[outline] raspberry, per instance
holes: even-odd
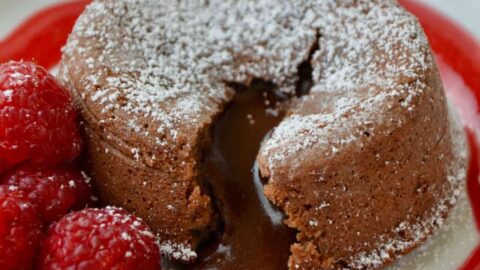
[[[69,210],[83,208],[90,202],[91,194],[91,188],[88,180],[77,170],[71,168],[45,169],[39,169],[25,166],[18,169],[12,173],[4,177],[4,183],[15,186],[26,194],[30,200],[37,208],[42,219],[48,223],[55,221],[66,214]]]
[[[46,239],[43,244],[39,260],[38,269],[43,270],[70,269],[86,269],[105,270],[110,269],[133,270],[160,270],[160,253],[156,238],[142,221],[124,210],[117,208],[108,207],[104,209],[88,209],[68,214],[50,228]]]
[[[14,270],[31,269],[34,259],[42,238],[42,224],[36,213],[34,206],[29,202],[24,193],[11,186],[0,186],[0,269],[5,270]]]
[[[43,68],[29,62],[10,62],[0,65],[0,173],[24,161],[29,160],[38,164],[52,165],[73,160],[79,154],[81,142],[76,119],[76,113],[70,99],[68,91],[59,85],[57,81]]]

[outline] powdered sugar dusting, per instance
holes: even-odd
[[[469,153],[466,138],[454,108],[449,105],[449,118],[450,128],[449,132],[454,151],[453,161],[447,169],[448,173],[447,179],[450,183],[453,190],[449,192],[449,196],[440,200],[430,211],[427,215],[429,218],[421,217],[414,223],[401,222],[398,227],[393,229],[394,232],[412,236],[410,240],[398,239],[385,239],[385,237],[380,237],[377,248],[370,252],[355,255],[351,258],[352,262],[352,267],[356,269],[374,269],[381,266],[385,263],[401,257],[404,253],[412,249],[425,240],[442,226],[451,207],[455,206],[461,195],[466,196],[463,192],[466,178],[467,164],[463,161],[467,160]]]
[[[83,61],[86,68],[108,66],[109,72],[88,74],[83,82],[86,89],[92,90],[85,98],[104,105],[104,112],[122,110],[131,115],[140,115],[151,119],[158,124],[157,132],[160,138],[165,134],[174,138],[182,132],[178,126],[188,122],[194,128],[219,111],[218,107],[229,100],[231,91],[223,82],[247,83],[255,76],[275,83],[284,91],[292,93],[297,79],[297,67],[308,55],[309,48],[315,41],[315,29],[310,22],[305,22],[303,16],[306,4],[294,4],[289,1],[278,2],[273,0],[255,1],[141,1],[98,1],[91,4],[75,26],[74,32],[77,38],[94,40],[96,44],[71,42],[63,49],[66,56],[85,55],[90,56],[75,61]]]
[[[106,132],[105,138],[121,137],[123,147],[119,152],[138,162],[173,175],[161,181],[179,182],[183,189],[168,191],[180,198],[186,197],[182,192],[187,191],[194,181],[186,178],[196,174],[186,171],[196,167],[198,138],[233,96],[233,90],[228,87],[226,82],[248,83],[256,77],[276,83],[282,92],[293,93],[296,84],[298,65],[308,57],[310,48],[316,41],[316,30],[304,15],[309,4],[289,1],[213,0],[208,1],[104,0],[91,3],[77,22],[64,51],[61,73],[62,80],[73,85],[74,94],[85,106]],[[186,233],[178,228],[168,228],[167,233],[173,237],[184,237],[176,243],[163,239],[163,250],[167,256],[189,259],[195,255],[183,251],[192,249],[184,242]],[[185,223],[191,223],[187,212],[193,210],[179,207],[176,211],[183,213],[177,218]],[[118,140],[111,143],[118,146]]]
[[[415,98],[421,94],[423,75],[432,62],[427,43],[421,29],[414,19],[392,0],[383,1],[323,0],[311,1],[271,0],[205,0],[201,1],[151,0],[106,0],[92,2],[76,24],[73,35],[64,50],[64,61],[69,70],[64,70],[64,81],[72,81],[69,77],[79,69],[83,72],[78,88],[82,89],[80,96],[85,104],[100,104],[102,108],[95,116],[101,123],[116,122],[125,119],[124,127],[141,138],[128,143],[130,157],[142,162],[149,151],[141,148],[144,142],[153,139],[159,150],[171,155],[172,149],[191,149],[197,133],[216,116],[225,104],[231,99],[232,91],[225,82],[249,83],[254,77],[275,83],[281,91],[292,95],[298,79],[298,66],[309,57],[310,49],[318,42],[319,48],[311,60],[313,85],[310,95],[300,98],[287,117],[264,144],[260,154],[266,157],[270,171],[277,166],[291,164],[292,170],[301,163],[302,158],[290,163],[292,157],[315,146],[325,149],[325,155],[336,155],[347,145],[366,133],[375,134],[372,123],[396,126],[402,125],[403,120],[384,113],[393,107],[412,112]],[[162,238],[161,252],[175,259],[190,260],[197,255],[187,243],[177,243]],[[185,166],[185,160],[169,156],[173,163],[159,166],[164,172]],[[307,104],[316,104],[307,114],[302,108]],[[144,126],[146,119],[154,127],[147,130]],[[155,164],[155,155],[148,160]],[[380,258],[387,257],[380,252]],[[195,155],[189,152],[185,156]]]
[[[162,254],[164,254],[170,258],[175,260],[190,261],[194,260],[197,256],[196,252],[192,250],[192,249],[189,244],[185,243],[175,243],[168,240],[167,241],[163,241],[160,246],[160,250]]]
[[[357,1],[355,5],[350,1],[316,1],[314,10],[326,15],[314,21],[313,25],[320,31],[319,49],[313,56],[312,60],[314,85],[311,90],[311,95],[304,97],[290,115],[277,128],[261,150],[261,155],[268,157],[271,172],[277,166],[283,166],[292,162],[292,157],[298,157],[298,153],[316,146],[324,150],[326,156],[334,154],[361,136],[365,132],[376,132],[368,129],[371,123],[381,122],[394,127],[402,124],[401,119],[394,119],[387,114],[391,109],[400,107],[408,111],[413,111],[413,100],[422,93],[424,87],[424,74],[432,64],[432,59],[426,39],[421,29],[414,19],[393,1]],[[305,103],[309,106],[309,114],[304,112]]]

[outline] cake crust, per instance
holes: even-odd
[[[338,1],[211,0],[207,1],[101,0],[90,4],[77,22],[65,48],[60,70],[60,79],[70,87],[82,117],[90,170],[103,202],[124,207],[145,219],[160,236],[163,254],[177,260],[190,261],[196,258],[196,246],[217,225],[217,216],[198,168],[205,148],[209,143],[209,129],[234,95],[229,83],[249,84],[254,78],[274,83],[283,94],[292,97],[287,115],[262,146],[258,158],[261,174],[269,179],[265,189],[265,195],[287,215],[286,224],[298,231],[289,264],[290,269],[372,269],[381,267],[425,240],[439,225],[455,202],[459,183],[465,176],[467,155],[460,127],[452,122],[435,64],[427,40],[417,21],[394,1],[366,0]],[[295,97],[299,66],[306,61],[312,66],[312,87],[305,96]]]

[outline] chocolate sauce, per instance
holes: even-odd
[[[254,82],[251,87],[235,86],[237,93],[234,99],[217,121],[212,130],[212,139],[211,146],[204,155],[202,170],[203,177],[210,187],[212,197],[215,198],[217,207],[223,219],[223,230],[216,235],[212,240],[199,247],[199,258],[195,264],[183,267],[186,269],[255,269],[274,270],[287,269],[287,263],[290,252],[289,247],[294,241],[294,232],[283,224],[283,217],[281,212],[273,207],[265,197],[263,193],[263,184],[258,171],[255,160],[262,141],[268,132],[279,123],[283,116],[283,112],[274,108],[280,99],[275,93],[272,85],[261,82]]]

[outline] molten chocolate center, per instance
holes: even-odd
[[[255,81],[251,87],[235,86],[237,93],[234,99],[221,116],[213,128],[211,145],[204,155],[202,170],[204,180],[210,186],[210,190],[223,220],[223,229],[211,240],[199,248],[199,257],[195,264],[181,267],[185,269],[258,269],[271,270],[286,269],[289,255],[289,246],[294,242],[295,236],[294,231],[283,224],[283,217],[281,212],[273,207],[263,194],[263,184],[256,165],[256,157],[262,141],[269,131],[281,121],[284,113],[275,108],[280,99],[274,92],[274,88],[271,84]]]

